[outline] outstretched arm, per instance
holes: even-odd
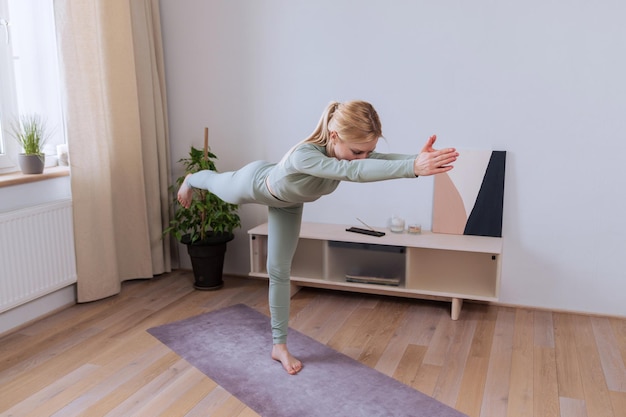
[[[452,169],[453,167],[452,163],[454,163],[459,155],[455,148],[447,148],[439,150],[434,149],[433,146],[436,140],[436,135],[434,135],[429,138],[414,162],[414,172],[416,176],[428,176],[446,172]]]

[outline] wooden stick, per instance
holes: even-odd
[[[205,127],[204,134],[204,159],[205,161],[208,160],[208,127]]]

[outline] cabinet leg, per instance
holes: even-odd
[[[458,320],[462,306],[463,302],[463,299],[457,298],[452,298],[451,319],[454,320]]]
[[[290,284],[290,297],[293,297],[302,287],[298,285],[291,283]]]

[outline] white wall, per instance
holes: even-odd
[[[161,0],[173,162],[186,155],[190,145],[201,146],[203,126],[210,126],[212,150],[219,156],[218,169],[230,170],[256,159],[278,160],[286,150],[311,132],[329,100],[365,99],[372,102],[379,111],[387,141],[379,144],[379,151],[417,152],[429,134],[437,133],[440,147],[507,150],[507,162],[503,234],[505,238],[501,293],[502,303],[626,316],[626,199],[624,195],[626,172],[622,164],[626,143],[626,3],[613,0],[559,2],[540,0],[501,3],[496,1],[436,1],[319,0],[311,3],[282,0]],[[343,183],[335,193],[305,207],[304,220],[357,225],[356,216],[373,225],[383,225],[392,213],[431,227],[432,177],[370,184]],[[247,229],[267,219],[264,207],[249,205],[240,210],[245,225],[229,248],[226,271],[246,275],[248,266]]]

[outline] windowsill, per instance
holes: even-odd
[[[21,172],[17,172],[5,174],[0,174],[0,188],[5,187],[22,184],[41,181],[53,178],[68,176],[70,175],[70,168],[67,166],[56,166],[54,167],[45,167],[43,174],[22,174]]]

